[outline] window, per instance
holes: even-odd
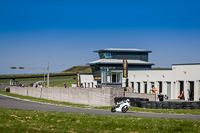
[[[104,57],[107,59],[111,59],[112,58],[111,53],[104,53]]]
[[[151,82],[151,87],[152,89],[155,85],[155,83],[153,82]]]

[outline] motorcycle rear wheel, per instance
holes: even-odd
[[[127,106],[123,106],[125,107],[122,107],[122,112],[125,113],[128,111],[128,107]]]

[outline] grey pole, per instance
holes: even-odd
[[[47,72],[48,70],[47,77],[47,87],[49,87],[49,61],[48,63]]]
[[[45,86],[45,68],[44,70],[44,88]]]

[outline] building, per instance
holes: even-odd
[[[94,73],[90,75],[84,74],[81,75],[81,82],[85,88],[90,87],[94,88],[97,87],[126,87],[126,81],[128,81],[128,86],[130,86],[130,91],[136,90],[137,93],[149,93],[152,87],[156,87],[159,93],[167,95],[171,99],[178,99],[178,97],[183,90],[186,101],[189,97],[188,89],[190,89],[192,93],[191,99],[195,101],[200,100],[200,63],[188,64],[173,64],[171,69],[161,70],[153,70],[152,67],[153,63],[148,62],[148,55],[151,51],[136,49],[105,49],[103,50],[99,50],[94,52],[98,52],[100,59],[92,62],[88,63],[91,67],[93,72]],[[122,74],[122,70],[123,58],[127,58],[128,66],[128,78],[123,78]]]
[[[126,58],[128,62],[128,66],[129,70],[151,70],[152,63],[148,62],[148,55],[151,51],[144,50],[138,49],[117,49],[112,48],[108,49],[104,49],[96,51],[93,51],[98,53],[100,59],[89,63],[87,64],[91,66],[94,78],[97,82],[97,86],[99,87],[103,87],[107,86],[112,87],[122,87],[122,63],[124,58]]]

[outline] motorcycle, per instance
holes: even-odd
[[[126,100],[124,100],[118,103],[118,101],[116,105],[111,108],[111,112],[117,112],[115,111],[120,112],[126,113],[131,106],[130,104],[130,100],[128,99]]]

